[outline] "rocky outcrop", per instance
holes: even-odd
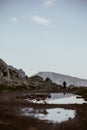
[[[27,81],[25,77],[26,75],[25,74],[23,70],[22,72],[22,69],[19,70],[13,67],[8,65],[1,59],[0,60],[0,85],[7,86],[23,86],[28,87],[28,85]]]
[[[30,83],[31,82],[42,83],[43,82],[43,78],[39,76],[33,76],[29,78]]]
[[[0,60],[0,77],[5,76],[9,75],[8,74],[7,68],[7,64],[1,59]]]
[[[42,77],[38,76],[33,76],[27,79],[29,87],[32,89],[49,89],[56,88],[60,88],[60,86],[58,86],[55,82],[54,84],[50,78],[46,78],[45,81]]]
[[[52,84],[52,80],[51,79],[47,77],[45,80],[45,83],[50,84]]]
[[[26,76],[25,72],[21,69],[17,69],[12,66],[9,65],[8,68],[9,70],[14,71],[17,73],[19,78],[24,78]]]
[[[33,77],[29,77],[28,80],[28,85],[31,87],[35,87],[42,86],[44,81],[43,82],[43,78],[39,76],[31,76]]]
[[[50,78],[46,78],[45,81],[42,77],[38,76],[34,76],[30,77],[26,76],[25,72],[21,69],[17,69],[12,66],[7,65],[1,58],[0,60],[0,86],[6,86],[7,88],[9,87],[13,88],[12,87],[16,88],[17,86],[18,88],[23,87],[30,89],[48,89],[55,88],[57,87],[58,89],[58,86],[55,82],[54,84]]]

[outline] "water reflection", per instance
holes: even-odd
[[[82,98],[80,96],[69,93],[52,93],[47,95],[46,93],[42,98],[40,94],[38,96],[37,94],[35,98],[29,98],[25,100],[28,100],[30,102],[34,103],[38,103],[39,105],[39,103],[46,104],[80,104],[87,103],[87,101],[86,101]],[[80,98],[77,98],[78,97]]]
[[[21,110],[23,116],[27,116],[35,118],[42,120],[49,121],[47,122],[60,123],[66,121],[70,119],[73,119],[75,116],[75,110],[72,110],[68,109],[70,110],[61,108],[47,109],[42,109],[38,110],[40,109],[36,110],[32,108],[24,108],[22,109]]]

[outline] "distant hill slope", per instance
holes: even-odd
[[[51,72],[40,72],[35,75],[37,75],[43,77],[43,79],[46,79],[48,77],[54,82],[58,84],[62,84],[65,80],[66,81],[68,86],[70,85],[79,86],[87,86],[87,80],[86,79],[82,79],[70,76],[57,73]]]

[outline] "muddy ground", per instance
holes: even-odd
[[[57,105],[39,104],[33,104],[26,101],[25,100],[24,95],[27,95],[31,93],[35,93],[37,92],[25,91],[15,91],[17,92],[11,91],[13,92],[7,91],[4,91],[0,92],[0,130],[78,130],[87,130],[87,104],[75,104],[61,105]],[[62,108],[76,110],[76,114],[74,119],[70,119],[67,121],[60,123],[55,123],[44,121],[30,117],[26,116],[22,116],[20,112],[20,108],[24,108],[26,107],[31,107],[35,109],[39,109],[44,108],[44,109],[49,108]],[[21,98],[18,98],[19,97]]]

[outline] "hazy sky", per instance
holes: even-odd
[[[66,74],[87,79],[87,45],[87,0],[0,0],[0,58],[4,59],[8,64],[12,65],[17,68],[22,68],[29,76],[34,74],[40,71],[50,71],[58,73]]]

